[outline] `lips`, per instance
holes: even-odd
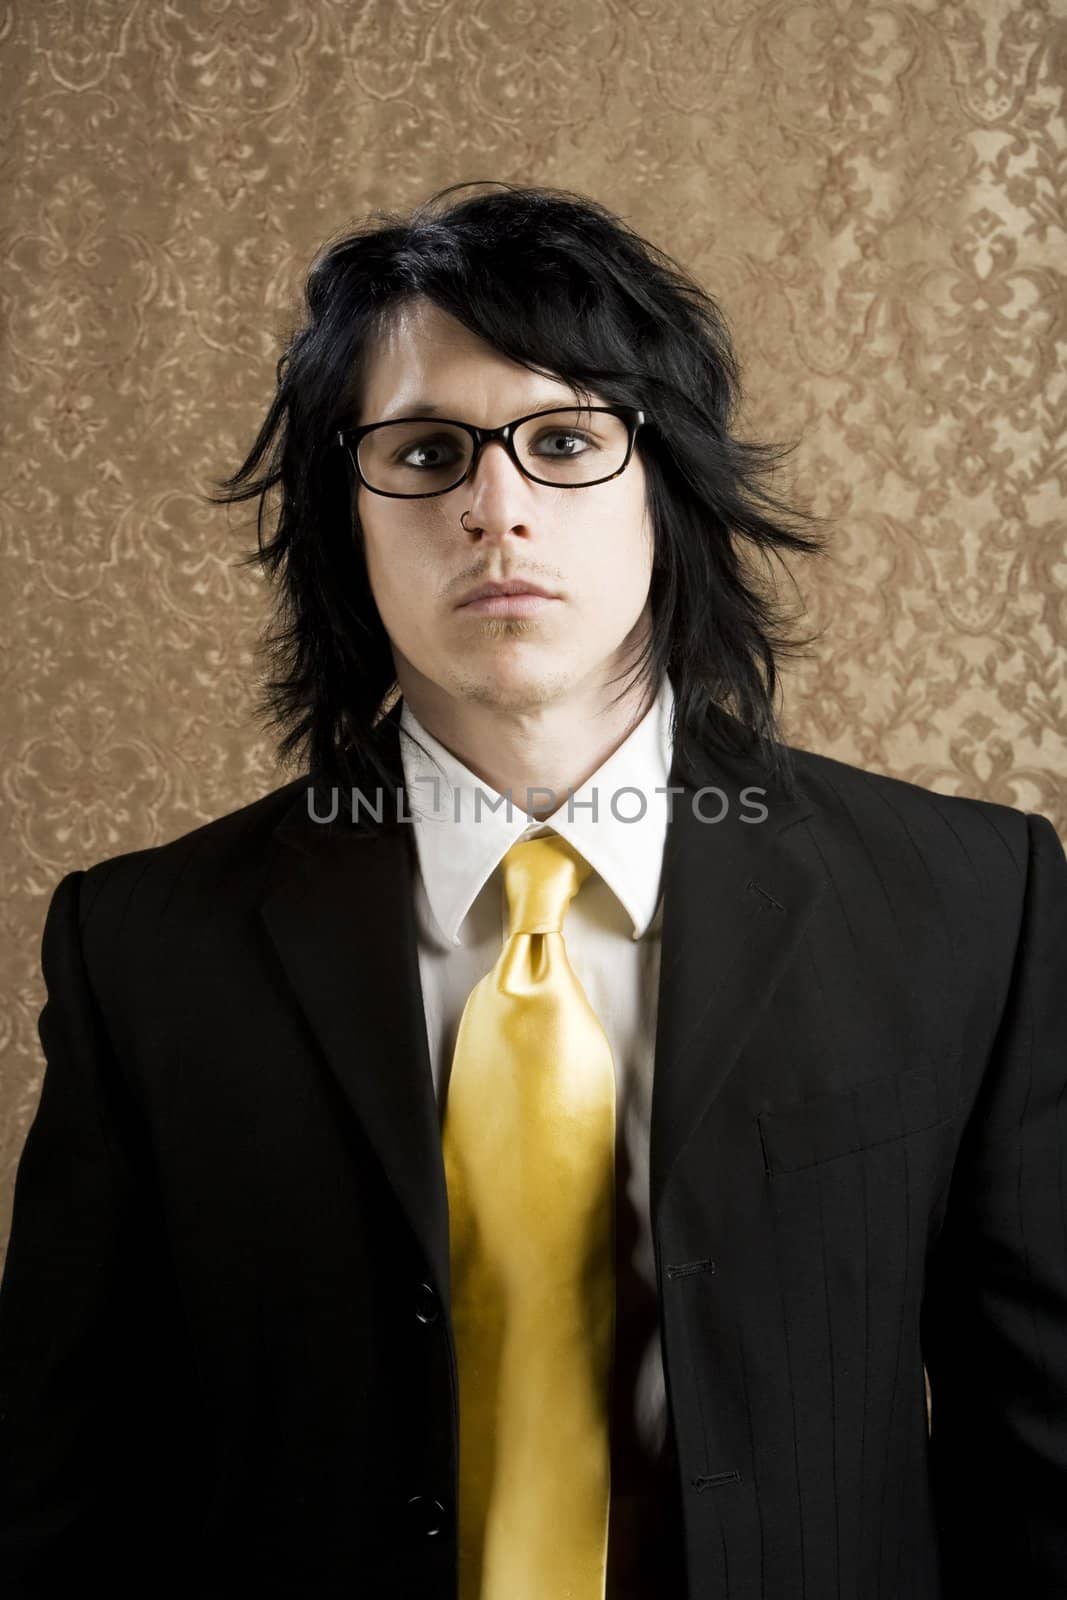
[[[558,598],[558,596],[538,585],[524,580],[510,580],[497,582],[487,582],[479,585],[466,593],[457,604],[462,606],[486,597],[514,595],[534,595],[546,598]]]

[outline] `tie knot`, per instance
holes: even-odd
[[[509,913],[509,938],[518,933],[561,932],[564,917],[569,903],[592,870],[591,865],[561,835],[553,834],[519,841],[510,848],[504,859],[504,881]]]

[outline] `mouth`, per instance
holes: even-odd
[[[462,614],[473,615],[511,617],[535,617],[550,606],[560,603],[556,597],[528,590],[523,590],[512,593],[488,593],[463,603],[457,608]]]
[[[517,576],[513,578],[483,581],[468,591],[458,604],[457,609],[473,615],[531,617],[558,600],[557,596],[534,581]]]

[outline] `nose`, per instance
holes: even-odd
[[[483,445],[473,473],[452,492],[462,504],[461,511],[470,512],[464,517],[473,538],[493,536],[499,537],[511,531],[529,532],[532,507],[532,493],[536,487],[513,461],[503,440],[492,440]]]

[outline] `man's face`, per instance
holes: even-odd
[[[636,450],[622,475],[591,487],[567,488],[533,483],[521,473],[500,441],[483,449],[475,476],[444,494],[422,499],[388,499],[357,485],[356,509],[362,524],[371,589],[392,645],[400,689],[418,707],[445,697],[519,713],[596,692],[615,674],[626,669],[650,622],[648,599],[653,550],[642,463]],[[575,406],[575,396],[562,381],[538,376],[505,358],[431,303],[420,299],[408,307],[369,355],[360,423],[421,412],[423,402],[433,402],[441,415],[489,428],[554,405]],[[463,595],[481,581],[526,578],[558,596],[527,616],[496,616],[459,606]]]

